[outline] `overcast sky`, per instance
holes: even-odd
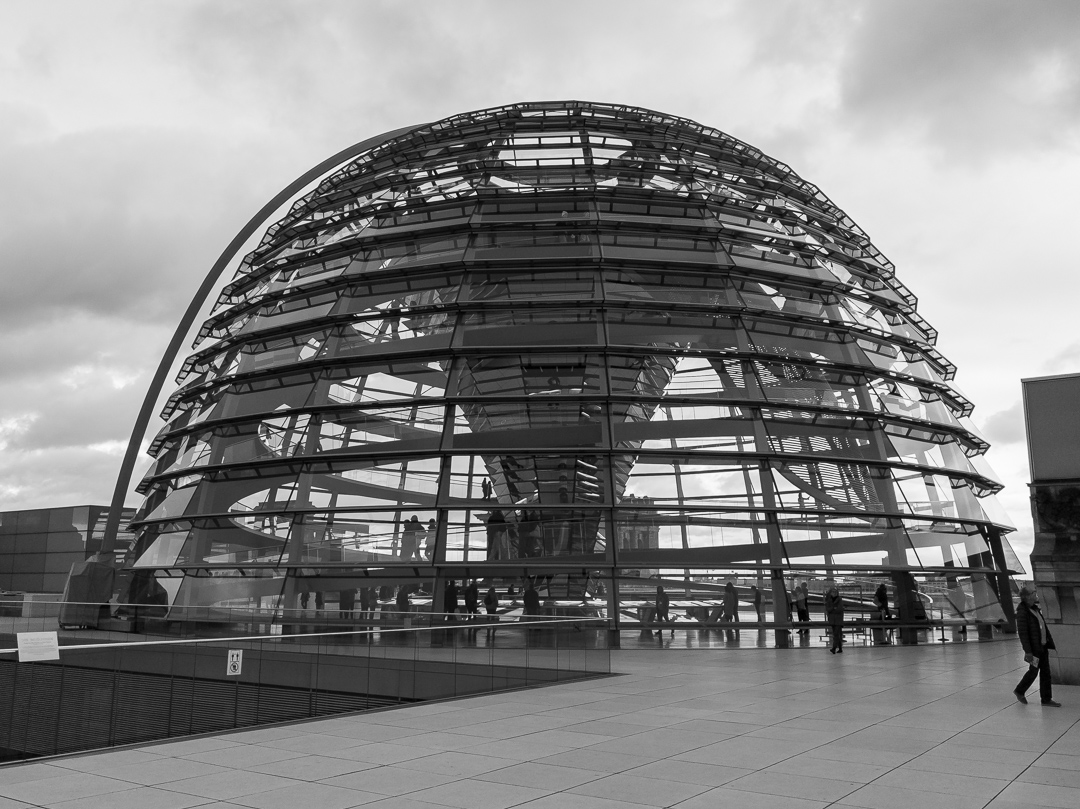
[[[976,404],[974,420],[994,445],[987,457],[1007,487],[999,497],[1020,530],[1011,538],[1025,562],[1031,543],[1020,378],[1080,371],[1077,192],[1080,187],[1080,1],[928,2],[592,2],[588,0],[351,2],[133,2],[0,0],[0,510],[108,502],[127,437],[153,370],[184,308],[219,253],[256,210],[293,179],[340,148],[387,130],[475,109],[528,100],[578,99],[641,106],[696,120],[755,145],[819,186],[865,230],[919,300],[919,312],[940,331],[939,349],[959,367],[956,383]]]

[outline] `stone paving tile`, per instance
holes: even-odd
[[[679,760],[713,764],[718,764],[755,770],[764,768],[812,749],[815,745],[805,742],[794,742],[755,738],[744,736],[726,740],[674,756]]]
[[[645,806],[645,804],[630,803],[623,801],[591,796],[574,794],[569,792],[560,792],[542,797],[523,805],[521,809],[625,809],[629,806]]]
[[[440,806],[453,807],[457,809],[503,809],[532,801],[557,791],[561,788],[552,783],[545,788],[529,787],[511,784],[471,779],[465,779],[409,794],[410,798]]]
[[[700,785],[706,787],[717,787],[750,773],[752,770],[727,766],[684,761],[670,758],[661,760],[636,768],[632,772],[635,776]]]
[[[567,793],[588,796],[658,807],[667,807],[706,791],[710,787],[667,779],[643,777],[636,775],[621,773],[595,780],[569,789]]]
[[[356,806],[370,804],[383,799],[383,795],[321,784],[305,783],[286,786],[271,790],[235,798],[231,801],[229,805],[254,809],[325,809],[350,809]]]
[[[170,782],[164,786],[169,790],[219,800],[228,800],[295,784],[293,780],[266,774],[239,770]]]
[[[5,785],[57,777],[68,774],[70,769],[63,767],[58,760],[54,763],[29,763],[0,767],[0,786]],[[0,789],[0,795],[4,791]]]
[[[0,784],[0,796],[38,806],[91,797],[102,794],[119,792],[131,789],[138,785],[88,773],[59,770],[62,774],[49,777],[10,783]]]
[[[925,757],[939,757],[988,762],[1013,763],[1023,765],[1028,765],[1039,758],[1039,753],[1028,751],[1020,751],[991,747],[956,741],[960,736],[943,743],[924,754]]]
[[[462,778],[472,778],[492,771],[506,768],[511,762],[504,758],[447,751],[408,761],[399,762],[396,766],[408,770],[417,770]]]
[[[301,724],[291,724],[252,729],[230,733],[226,738],[233,743],[242,744],[252,744],[269,743],[289,738],[310,735],[310,729]]]
[[[244,769],[253,772],[257,772],[304,781],[318,781],[350,773],[372,768],[379,765],[367,762],[352,761],[347,759],[325,756],[304,756],[278,761],[252,765]]]
[[[1068,787],[1080,790],[1080,771],[1036,766],[1031,766],[1025,770],[1017,777],[1015,781],[1055,786]]]
[[[1035,760],[1034,764],[1041,767],[1055,768],[1080,771],[1080,756],[1055,754],[1056,753],[1046,753]]]
[[[989,799],[985,797],[956,795],[947,793],[938,793],[873,783],[862,787],[836,802],[835,806],[853,806],[865,809],[911,809],[915,806],[919,809],[982,809]]]
[[[228,735],[217,737],[206,736],[176,741],[160,742],[149,745],[141,749],[147,752],[163,756],[189,756],[210,751],[243,746],[239,743],[231,741]]]
[[[107,770],[132,764],[149,764],[153,762],[163,760],[163,756],[142,750],[126,749],[93,754],[80,757],[61,758],[53,761],[52,766],[98,774],[102,774]]]
[[[692,731],[679,731],[674,728],[663,728],[651,731],[645,734],[636,734],[628,737],[603,741],[590,745],[589,750],[619,753],[641,754],[646,752],[662,757],[672,756],[698,749],[715,743],[716,737],[710,734]]]
[[[69,801],[45,804],[51,809],[184,809],[206,805],[206,799],[200,796],[188,795],[154,787],[138,787],[121,792],[114,792],[92,796],[83,796]]]
[[[413,728],[405,728],[396,726],[367,724],[363,723],[354,723],[350,725],[341,725],[325,730],[326,735],[368,742],[385,742],[412,737],[424,733],[425,731]]]
[[[774,767],[753,773],[728,783],[724,786],[729,789],[778,796],[830,802],[835,801],[853,792],[864,785],[853,781],[797,775],[778,771]]]
[[[231,771],[227,768],[182,758],[173,758],[155,757],[155,760],[143,763],[130,763],[119,766],[104,765],[93,770],[93,774],[129,782],[135,785],[153,786],[187,778]]]
[[[349,761],[365,762],[378,765],[390,765],[427,757],[438,754],[440,751],[428,748],[407,746],[405,740],[399,740],[401,743],[373,743],[361,745],[327,753],[326,757],[339,758]]]
[[[808,752],[786,759],[768,768],[763,772],[772,773],[782,773],[795,776],[838,780],[854,782],[860,784],[870,783],[891,770],[892,766],[818,758],[813,756],[813,750]]]
[[[565,726],[561,729],[566,732],[570,732],[604,736],[611,738],[620,738],[647,732],[648,729],[641,726],[609,719],[596,719]]]
[[[406,795],[386,798],[373,802],[362,804],[367,809],[434,809],[435,805],[430,803],[416,800]]]
[[[280,739],[259,742],[258,746],[306,754],[321,754],[363,744],[365,740],[350,739],[334,735],[305,733]]]
[[[328,785],[388,796],[396,796],[415,792],[459,780],[453,776],[388,766],[384,766],[328,779],[321,782]]]
[[[216,750],[185,755],[182,758],[228,768],[241,769],[270,762],[302,757],[304,753],[279,749],[257,745],[240,745]]]
[[[1005,760],[982,760],[950,757],[942,748],[937,748],[906,763],[899,768],[898,772],[910,770],[969,776],[991,779],[1015,779],[1028,767],[1028,763]]]
[[[952,773],[944,773],[921,770],[914,770],[904,767],[892,771],[875,780],[874,785],[900,787],[941,794],[948,794],[972,798],[979,797],[988,802],[1008,785],[1009,781]]]
[[[538,762],[588,770],[604,773],[616,773],[634,769],[638,766],[667,757],[662,755],[653,756],[645,754],[614,753],[594,750],[587,748],[562,753],[537,759]]]
[[[524,762],[476,775],[474,779],[544,789],[554,784],[561,789],[566,789],[604,777],[604,773],[589,770],[532,762]]]
[[[541,760],[546,757],[572,752],[575,748],[570,748],[563,745],[535,743],[530,740],[528,734],[520,737],[489,742],[469,748],[468,752],[476,755],[491,756],[517,761]]]
[[[1003,790],[998,797],[1002,800],[1014,801],[1029,807],[1051,807],[1063,809],[1076,809],[1077,805],[1078,790],[1072,788],[1022,782],[1017,781],[1012,783]]]
[[[755,793],[723,787],[719,787],[674,805],[678,809],[719,809],[725,807],[737,807],[737,809],[822,809],[830,804],[826,802],[802,798],[779,797],[773,794]]]

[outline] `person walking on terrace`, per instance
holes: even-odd
[[[828,590],[826,594],[824,604],[825,618],[829,625],[831,643],[830,648],[831,653],[842,653],[844,613],[844,606],[837,587],[834,583]]]
[[[1049,651],[1056,648],[1039,606],[1038,594],[1033,585],[1026,585],[1020,590],[1021,601],[1016,614],[1017,633],[1020,639],[1024,653],[1024,660],[1030,666],[1013,692],[1016,698],[1021,704],[1027,704],[1026,692],[1037,676],[1039,680],[1039,687],[1041,704],[1050,707],[1060,707],[1060,703],[1052,699],[1052,686],[1049,665]]]
[[[808,586],[805,580],[795,587],[795,603],[799,624],[809,624],[810,618],[808,600],[809,597]],[[810,634],[809,628],[804,627],[799,629],[799,634],[808,638]]]
[[[655,622],[659,624],[660,622],[670,623],[672,619],[670,618],[669,611],[670,600],[662,585],[658,585],[656,590],[655,609]],[[662,628],[657,630],[657,635],[662,635]],[[673,628],[670,634],[674,634]]]
[[[731,580],[725,583],[723,602],[723,621],[730,622],[739,622],[738,601],[737,591]]]

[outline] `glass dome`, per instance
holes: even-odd
[[[652,111],[589,102],[523,103],[465,114],[398,134],[340,165],[271,227],[219,294],[163,412],[166,423],[150,446],[156,462],[137,488],[146,496],[133,524],[139,536],[127,566],[153,571],[176,604],[294,604],[302,595],[414,581],[433,593],[448,579],[481,578],[499,585],[542,579],[550,598],[588,604],[615,623],[634,617],[629,605],[649,579],[688,588],[732,576],[765,581],[776,605],[794,575],[892,575],[902,571],[997,575],[1018,564],[1001,535],[1011,529],[992,495],[1000,486],[981,457],[988,446],[967,422],[972,404],[950,383],[955,367],[934,348],[936,336],[890,263],[846,214],[789,168],[725,133]]]

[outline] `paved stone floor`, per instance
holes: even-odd
[[[0,809],[31,806],[88,809],[165,809],[187,807],[281,809],[430,809],[447,806],[462,809],[611,809],[625,807],[860,807],[887,809],[1080,807],[1080,687],[1056,687],[1062,709],[1018,704],[1010,694],[1023,666],[1016,641],[909,647],[862,647],[834,656],[821,649],[629,649],[613,653],[612,668],[623,676],[76,756],[0,768]]]

